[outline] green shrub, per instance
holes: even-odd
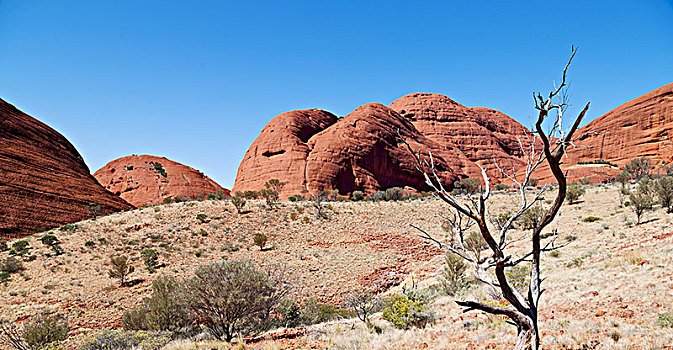
[[[482,251],[489,248],[487,243],[484,239],[480,232],[472,231],[464,238],[464,246],[468,251],[473,253],[475,257],[479,259]]]
[[[23,331],[23,337],[26,344],[32,349],[40,349],[49,344],[65,340],[68,336],[69,328],[66,321],[60,318],[43,315],[32,321]]]
[[[539,181],[539,179],[534,178],[530,178],[528,182],[528,185],[534,187],[536,187],[538,185]]]
[[[196,219],[202,223],[206,223],[207,221],[208,216],[206,214],[200,213],[196,215]]]
[[[194,272],[194,277],[186,281],[183,295],[186,304],[196,318],[206,325],[207,331],[217,338],[229,341],[237,334],[245,335],[250,330],[251,324],[258,324],[269,315],[271,310],[279,300],[277,296],[281,286],[281,282],[273,279],[267,274],[257,270],[251,262],[242,260],[229,260],[224,262],[201,266]]]
[[[354,201],[360,201],[364,199],[364,193],[361,191],[353,191],[351,194],[351,199]]]
[[[158,265],[158,252],[154,249],[146,249],[141,252],[141,256],[145,264],[147,270],[151,273],[153,273],[156,269]]]
[[[24,269],[23,265],[21,261],[13,257],[8,257],[2,262],[0,262],[0,271],[9,273],[9,274],[23,271]]]
[[[579,199],[585,192],[585,190],[579,186],[575,184],[571,184],[571,185],[567,187],[566,195],[566,199],[570,205],[577,203],[578,203]]]
[[[666,313],[658,314],[657,323],[660,327],[667,328],[673,328],[673,312],[670,312]]]
[[[209,193],[206,198],[209,200],[213,200],[217,199],[217,195],[213,193]]]
[[[418,301],[412,300],[403,294],[398,294],[392,296],[383,310],[382,317],[385,320],[391,323],[396,327],[402,329],[408,329],[412,327],[423,328],[429,323],[434,320],[432,313],[428,306]]]
[[[295,196],[292,196],[288,197],[288,200],[292,202],[296,202],[297,201],[297,197]]]
[[[394,187],[386,189],[385,194],[385,199],[388,201],[396,201],[403,200],[405,196],[404,193],[404,189],[400,187]]]
[[[637,224],[640,224],[641,219],[644,214],[648,211],[652,209],[654,202],[652,196],[648,194],[640,189],[639,189],[629,194],[630,206],[636,215],[637,219]]]
[[[521,264],[512,267],[506,270],[505,274],[510,285],[518,291],[523,295],[527,295],[529,284],[530,278],[531,266],[527,264]]]
[[[244,198],[249,199],[257,199],[259,196],[259,191],[249,190],[244,192],[243,193]]]
[[[174,279],[170,277],[161,277],[152,283],[152,296],[145,300],[146,307],[148,311],[146,315],[146,321],[147,329],[156,331],[161,330],[177,331],[187,326],[189,321],[187,310],[181,298],[182,285]]]
[[[587,185],[591,183],[591,180],[588,178],[582,178],[579,180],[580,184],[585,185]]]
[[[0,283],[4,283],[10,280],[11,276],[12,275],[8,272],[4,271],[0,271]]]
[[[656,181],[654,186],[654,190],[662,207],[666,209],[667,213],[673,213],[673,176],[665,176]]]
[[[639,181],[643,178],[649,176],[651,169],[651,158],[641,157],[639,158],[633,159],[630,163],[625,165],[624,171],[637,181]]]
[[[17,241],[12,244],[12,248],[14,252],[14,254],[22,256],[28,253],[30,249],[28,240],[20,240],[18,241]]]
[[[512,187],[505,184],[499,183],[497,184],[495,184],[495,189],[500,191],[508,189]]]
[[[260,250],[264,250],[264,247],[268,239],[268,238],[265,234],[261,233],[256,233],[253,239],[255,245],[259,246]]]
[[[518,221],[522,228],[527,230],[529,229],[533,229],[541,222],[542,218],[546,211],[542,206],[538,205],[534,205],[526,210],[518,219]]]
[[[454,184],[453,192],[455,194],[461,194],[472,195],[478,192],[480,188],[481,184],[480,180],[477,178],[467,178],[456,181]]]
[[[342,308],[332,304],[326,303],[319,303],[315,298],[309,298],[302,307],[300,313],[300,320],[301,324],[309,325],[326,322],[337,319],[353,317],[354,313],[350,310]]]
[[[78,350],[159,350],[171,341],[171,332],[156,332],[134,331],[116,331],[112,330],[103,332],[94,338],[86,341]]]
[[[121,325],[124,330],[148,330],[147,321],[147,316],[148,310],[144,308],[138,308],[124,312],[121,321]]]
[[[282,327],[291,328],[299,326],[301,323],[301,309],[297,303],[294,300],[285,298],[281,300],[275,311],[278,315],[278,326]]]
[[[110,278],[116,278],[120,280],[121,287],[125,285],[126,279],[130,273],[131,273],[135,270],[128,260],[128,257],[124,255],[117,256],[110,256],[110,263],[111,267],[108,272]]]
[[[448,252],[445,256],[445,265],[440,280],[442,288],[447,295],[454,296],[461,291],[469,287],[470,282],[465,274],[468,266],[467,265],[462,258],[452,253]]]
[[[69,232],[73,232],[77,230],[80,227],[76,224],[67,224],[62,226],[58,229],[61,231]]]
[[[589,216],[582,219],[582,222],[590,223],[598,221],[602,220],[601,219],[600,217],[590,216]]]
[[[260,196],[264,199],[265,199],[267,206],[272,209],[276,207],[279,197],[279,195],[277,191],[268,188],[259,191]]]
[[[84,243],[85,247],[89,247],[90,248],[95,246],[95,242],[93,241],[87,241]]]
[[[369,318],[374,313],[378,311],[381,305],[381,301],[375,294],[369,293],[365,293],[361,292],[353,295],[346,300],[346,304],[350,307],[359,319],[364,322],[367,327],[374,328]]]
[[[386,196],[385,195],[385,191],[380,191],[371,195],[369,198],[372,201],[380,201],[385,200]]]
[[[238,214],[241,214],[246,204],[246,201],[245,196],[242,192],[238,191],[237,190],[231,200],[232,205],[236,208]]]

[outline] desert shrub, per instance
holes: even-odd
[[[428,305],[418,301],[412,300],[403,294],[395,294],[389,300],[383,310],[382,317],[385,320],[391,323],[396,327],[402,329],[408,329],[412,327],[423,328],[429,323],[434,320],[434,316]]]
[[[86,241],[84,244],[85,247],[87,247],[91,248],[95,246],[95,242],[93,241]]]
[[[539,179],[534,178],[530,178],[528,182],[528,185],[534,187],[536,187],[538,185],[539,181]]]
[[[464,239],[464,244],[466,249],[474,254],[475,257],[479,259],[480,255],[482,251],[488,248],[488,245],[481,234],[476,231],[470,231]]]
[[[74,232],[80,227],[76,224],[67,224],[60,227],[59,228],[60,231],[69,232]]]
[[[210,194],[207,194],[206,199],[210,200],[214,200],[218,198],[217,197],[216,194],[212,193],[208,193]]]
[[[587,185],[591,183],[591,180],[588,178],[582,178],[579,180],[580,184],[585,185]]]
[[[388,201],[396,201],[403,200],[405,196],[404,195],[404,189],[400,187],[394,187],[386,189],[385,194],[385,199]]]
[[[206,223],[207,221],[207,215],[202,213],[200,213],[196,215],[196,219],[202,223]]]
[[[575,184],[571,184],[571,185],[567,187],[566,195],[566,199],[570,205],[577,203],[578,203],[579,199],[585,192],[585,190],[579,186]]]
[[[0,240],[0,252],[3,252],[9,250],[9,248],[6,242],[7,241]]]
[[[506,270],[505,274],[510,285],[518,291],[523,295],[527,295],[529,284],[529,277],[531,270],[530,265],[526,264],[521,264],[512,267]]]
[[[619,183],[623,185],[629,182],[631,178],[631,175],[625,170],[624,170],[616,175],[615,174],[614,180]]]
[[[78,350],[159,350],[171,341],[171,332],[123,331],[116,331],[112,330],[103,332],[94,338],[86,341]]]
[[[9,274],[23,271],[24,269],[23,265],[21,261],[13,257],[7,257],[5,260],[0,263],[0,271],[9,273]]]
[[[454,184],[453,192],[455,194],[461,194],[472,195],[478,192],[480,188],[481,184],[480,180],[477,178],[467,178],[456,181]]]
[[[315,324],[343,318],[348,318],[354,316],[354,314],[351,310],[345,309],[329,303],[321,303],[313,298],[309,298],[302,306],[300,312],[300,323],[307,325]]]
[[[589,216],[582,219],[582,222],[590,223],[598,221],[602,220],[601,219],[600,217],[593,216]]]
[[[279,281],[274,281],[269,275],[258,270],[250,261],[240,260],[229,260],[224,262],[201,266],[194,272],[194,277],[185,282],[184,299],[187,306],[213,336],[229,341],[237,334],[243,335],[255,324],[269,314],[269,310],[275,306],[279,299],[275,297],[280,287]]]
[[[237,213],[241,214],[246,204],[246,201],[244,193],[237,191],[233,197],[231,198],[231,202],[234,207],[236,208],[237,212]]]
[[[545,213],[545,211],[543,207],[539,205],[534,205],[526,210],[518,219],[519,223],[523,229],[534,229],[538,225],[542,218]]]
[[[663,313],[658,315],[657,322],[658,325],[664,328],[673,328],[673,312],[669,312],[667,313]]]
[[[295,196],[290,196],[289,195],[288,200],[292,202],[296,202],[297,201],[297,197]]]
[[[300,315],[301,317],[301,310],[299,306],[295,301],[291,299],[286,298],[281,300],[275,310],[278,316],[276,320],[278,326],[290,328],[299,326],[301,323]]]
[[[379,191],[369,196],[369,199],[372,201],[380,201],[385,200],[385,191]]]
[[[311,197],[310,203],[316,210],[316,214],[317,218],[322,219],[329,219],[329,216],[327,214],[327,210],[330,210],[332,208],[330,204],[326,203],[328,200],[330,192],[328,191],[320,191],[319,193]]]
[[[264,250],[264,247],[267,241],[268,241],[268,237],[265,234],[261,233],[256,233],[254,236],[253,240],[255,245],[256,245],[261,249],[259,250]]]
[[[158,331],[164,330],[173,331],[177,331],[188,325],[189,318],[183,302],[181,298],[182,286],[180,283],[171,277],[163,276],[152,283],[152,296],[144,300],[148,311],[146,315],[146,321],[147,329]]]
[[[645,177],[649,176],[652,167],[651,164],[651,158],[641,157],[633,159],[630,163],[625,165],[624,170],[630,177],[638,181]]]
[[[250,190],[244,192],[243,193],[243,197],[246,199],[256,199],[260,196],[258,191]]]
[[[665,176],[656,181],[654,188],[655,192],[660,203],[662,207],[666,209],[667,213],[673,213],[673,176]]]
[[[360,292],[353,295],[346,300],[346,304],[353,310],[357,317],[369,327],[373,327],[373,326],[369,318],[373,313],[377,312],[381,305],[381,301],[375,294],[369,293]]]
[[[1,271],[0,272],[0,283],[3,283],[9,281],[11,277],[11,275],[9,272]]]
[[[55,235],[46,235],[41,238],[41,242],[45,245],[49,246],[57,255],[59,255],[63,253],[63,251],[60,245],[60,241],[58,239]]]
[[[142,307],[140,308],[133,309],[124,312],[121,321],[121,325],[124,330],[148,330],[147,321],[147,313],[149,312],[146,308]]]
[[[287,183],[281,181],[277,179],[270,179],[265,183],[265,187],[269,189],[271,189],[279,193],[285,185]]]
[[[360,201],[364,199],[364,193],[361,191],[353,191],[351,194],[351,199],[354,201]]]
[[[279,196],[278,192],[272,189],[268,188],[259,191],[260,196],[264,199],[265,199],[267,206],[272,209],[275,208],[279,198]]]
[[[502,230],[502,229],[507,222],[512,216],[512,213],[509,211],[506,212],[498,214],[495,218],[492,219],[492,223],[500,230]]]
[[[636,215],[637,219],[637,224],[640,224],[641,219],[644,214],[648,211],[652,209],[654,202],[652,196],[651,196],[639,189],[629,194],[630,206]]]
[[[505,185],[507,184],[497,183],[499,184],[495,184],[495,189],[500,191],[509,189],[512,186]]]
[[[469,287],[470,282],[465,273],[468,267],[462,258],[452,253],[448,252],[445,256],[445,265],[440,280],[443,291],[450,296],[454,296],[461,291]]]
[[[20,255],[21,256],[26,255],[29,251],[30,250],[29,243],[27,240],[18,240],[12,244],[12,251],[9,253],[13,253],[12,252],[16,255]]]
[[[154,249],[146,249],[141,252],[141,256],[144,262],[145,266],[148,271],[148,272],[153,273],[156,269],[158,265],[158,252]]]
[[[44,315],[30,322],[30,324],[23,330],[23,339],[30,349],[40,349],[49,344],[59,342],[66,339],[68,335],[69,329],[67,322],[61,318]]]
[[[130,273],[131,273],[135,270],[128,260],[128,257],[124,255],[120,255],[118,256],[110,256],[110,263],[111,267],[108,272],[110,278],[116,278],[120,280],[121,287],[125,285],[126,279]]]

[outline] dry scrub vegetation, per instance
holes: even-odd
[[[318,219],[314,207],[306,202],[279,201],[277,210],[269,210],[262,200],[249,200],[242,215],[227,201],[184,202],[151,207],[106,216],[27,237],[21,261],[23,270],[13,271],[0,286],[0,317],[20,324],[39,314],[64,315],[70,328],[69,337],[62,346],[73,349],[103,330],[119,328],[123,312],[139,306],[151,295],[152,282],[164,274],[181,280],[192,277],[199,266],[231,259],[251,259],[258,267],[284,266],[293,285],[292,296],[301,302],[310,298],[342,305],[350,295],[361,290],[377,291],[382,298],[413,288],[430,293],[434,321],[423,328],[398,329],[375,312],[368,325],[354,317],[290,330],[273,331],[234,345],[223,342],[178,340],[167,345],[167,349],[221,348],[276,349],[309,348],[351,349],[510,349],[516,337],[515,329],[499,317],[475,313],[466,314],[441,290],[441,279],[445,257],[437,247],[421,240],[410,228],[410,223],[426,228],[436,237],[445,237],[440,214],[447,207],[436,199],[408,201],[354,202],[330,202],[329,219]],[[565,205],[549,230],[558,227],[560,239],[572,243],[542,261],[542,269],[549,272],[540,315],[543,349],[663,349],[673,342],[673,328],[665,322],[673,309],[673,216],[657,205],[643,216],[638,226],[632,209],[619,203],[619,185],[583,185],[585,192],[574,205]],[[126,255],[134,268],[121,287],[119,279],[109,277],[110,256]],[[498,305],[499,295],[474,284],[468,289],[459,291],[457,295]],[[516,193],[497,192],[493,216],[504,213],[516,204]],[[268,237],[263,250],[253,241],[259,232]],[[530,232],[520,227],[513,234],[524,238]],[[0,260],[5,263],[10,252],[2,251]],[[156,260],[152,254],[143,251],[156,250]]]

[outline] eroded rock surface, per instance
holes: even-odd
[[[134,155],[113,160],[93,174],[100,184],[113,193],[136,206],[140,206],[161,203],[166,197],[195,199],[219,192],[225,196],[230,196],[229,191],[218,184],[199,171],[190,167],[165,158],[148,155]]]
[[[131,209],[132,205],[104,189],[91,174],[87,166],[78,152],[66,138],[45,124],[22,112],[0,98],[0,219],[0,238],[16,237],[34,233],[37,229],[47,229],[83,220],[93,216],[85,206],[91,202],[100,203],[102,212],[111,212]]]

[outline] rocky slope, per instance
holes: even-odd
[[[102,188],[91,174],[79,153],[68,140],[52,128],[24,113],[0,98],[0,218],[0,238],[14,237],[32,233],[41,228],[51,228],[86,219],[93,215],[84,207],[91,201],[100,204],[103,212],[111,212],[132,209],[130,204]]]
[[[165,158],[148,155],[134,155],[113,160],[94,173],[95,178],[108,190],[136,206],[140,206],[161,203],[166,197],[194,199],[219,192],[224,196],[230,196],[229,190],[222,187],[199,171],[190,167]]]

